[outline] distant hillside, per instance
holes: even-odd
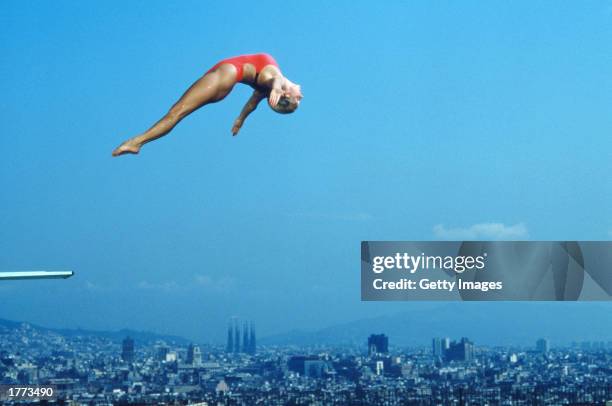
[[[10,320],[0,319],[0,326],[10,330],[19,328],[21,325],[26,324],[31,327],[42,332],[53,332],[66,337],[87,336],[104,337],[119,342],[128,336],[132,338],[137,342],[144,344],[154,343],[156,341],[164,341],[168,343],[179,344],[184,345],[190,343],[190,340],[178,336],[168,335],[163,335],[150,332],[136,331],[127,329],[123,329],[118,331],[101,331],[78,329],[58,329],[39,326],[31,323],[11,321]]]
[[[536,339],[543,337],[550,339],[553,345],[564,345],[576,341],[612,341],[612,302],[447,302],[434,307],[431,303],[405,302],[406,312],[347,322],[312,331],[295,330],[258,339],[258,345],[295,345],[302,346],[325,345],[365,345],[368,336],[373,333],[386,333],[392,346],[428,346],[432,337],[447,337],[456,338],[467,336],[478,344],[493,345],[533,345]],[[76,336],[92,336],[105,337],[117,342],[128,336],[143,344],[152,343],[159,340],[180,345],[189,344],[189,340],[182,337],[123,329],[118,331],[101,331],[77,329],[53,329],[26,323],[36,329],[54,332],[67,337]],[[0,319],[0,328],[16,329],[23,323]]]
[[[314,331],[292,331],[282,334],[262,338],[259,342],[263,344],[279,345],[356,344],[364,345],[368,336],[373,333],[386,333],[389,337],[390,345],[407,346],[428,345],[432,337],[458,337],[467,336],[479,344],[494,345],[533,345],[536,339],[542,337],[550,338],[552,344],[568,344],[574,341],[612,341],[612,302],[467,302],[443,303],[435,310],[419,310],[419,303],[406,303],[406,308],[414,311],[349,322]]]

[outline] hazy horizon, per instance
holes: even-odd
[[[612,342],[612,315],[609,302],[497,302],[460,302],[416,303],[422,313],[400,312],[374,317],[350,320],[317,328],[293,328],[273,334],[261,335],[255,323],[259,343],[271,345],[354,345],[364,341],[368,335],[382,333],[388,335],[392,344],[399,346],[411,346],[426,345],[432,337],[469,338],[479,345],[498,346],[528,346],[534,344],[536,339],[546,338],[555,346],[567,346],[574,342]],[[7,320],[15,322],[24,322],[51,329],[84,330],[94,332],[117,332],[124,330],[178,337],[201,344],[224,346],[228,324],[221,334],[196,338],[182,335],[171,331],[141,330],[126,326],[110,329],[93,329],[80,326],[58,326],[36,323],[26,320]],[[541,318],[556,307],[564,314],[562,319]],[[444,313],[437,324],[426,321],[432,315]],[[495,317],[488,321],[483,312],[495,310]],[[477,329],[480,323],[487,323],[488,329]],[[448,313],[459,314],[449,320]],[[238,319],[240,327],[247,320]],[[418,327],[418,334],[413,334],[414,327]]]

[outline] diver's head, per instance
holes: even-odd
[[[289,114],[294,112],[299,106],[300,102],[303,97],[301,91],[301,87],[297,85],[290,82],[289,83],[283,93],[275,107],[271,105],[269,106],[276,112],[282,114]]]
[[[292,113],[297,109],[299,105],[299,101],[296,97],[283,95],[279,100],[275,106],[269,105],[276,112],[282,114],[288,114]]]

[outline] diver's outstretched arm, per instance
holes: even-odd
[[[232,135],[236,136],[244,123],[245,119],[256,109],[258,105],[262,100],[266,98],[266,94],[259,90],[255,90],[252,95],[243,108],[238,117],[235,121],[232,128]]]
[[[113,151],[112,155],[116,156],[128,153],[136,154],[144,144],[161,137],[165,135],[173,129],[183,118],[204,105],[222,100],[232,89],[236,82],[236,69],[231,65],[223,65],[214,71],[207,73],[192,85],[172,107],[166,115],[145,132],[124,142]]]
[[[282,76],[278,76],[271,80],[271,88],[269,98],[270,105],[275,108],[283,94],[283,80]]]
[[[264,69],[260,74],[257,84],[262,87],[269,89],[269,103],[271,107],[276,107],[280,99],[284,92],[283,87],[286,80],[277,68],[272,68],[270,69]]]

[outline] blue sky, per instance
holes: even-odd
[[[108,329],[127,327],[174,333],[204,341],[221,341],[229,316],[254,319],[262,336],[297,328],[317,328],[338,322],[428,306],[411,303],[361,303],[359,299],[359,241],[364,240],[421,240],[454,238],[607,239],[612,237],[612,75],[612,5],[611,1],[466,2],[349,2],[231,3],[142,1],[120,2],[9,2],[0,5],[1,160],[0,165],[0,270],[73,269],[78,275],[67,281],[10,282],[2,283],[0,317],[57,326]],[[145,146],[140,155],[112,159],[110,153],[121,141],[142,131],[156,121],[194,80],[223,57],[264,51],[273,54],[289,79],[301,84],[305,97],[298,113],[281,117],[263,106],[250,117],[237,138],[231,138],[230,126],[251,92],[241,85],[224,101],[193,113],[165,138]]]

